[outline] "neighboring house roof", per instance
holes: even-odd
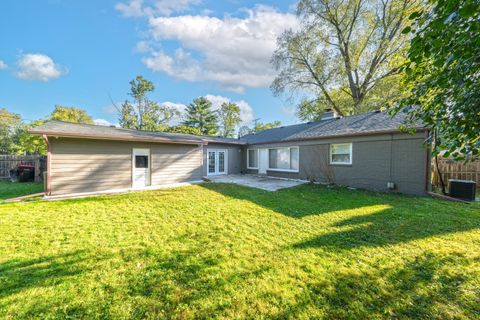
[[[400,131],[400,126],[407,123],[407,113],[402,111],[398,113],[393,117],[386,112],[376,111],[342,118],[337,118],[275,128],[263,131],[256,134],[248,135],[241,138],[249,144],[258,144],[291,141],[297,141],[322,138],[346,136],[364,135],[396,132]],[[416,123],[412,126],[418,130],[425,130],[425,127],[420,123]]]
[[[83,138],[96,139],[119,140],[136,141],[180,143],[207,144],[209,142],[246,144],[242,140],[218,137],[213,137],[199,136],[187,134],[161,132],[143,131],[119,128],[115,127],[96,125],[73,123],[55,120],[51,120],[31,129],[29,133],[38,134],[44,134],[48,136]]]

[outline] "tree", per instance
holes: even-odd
[[[130,81],[131,90],[130,94],[134,99],[133,103],[127,100],[122,104],[121,108],[118,108],[119,114],[119,122],[121,127],[131,129],[153,131],[162,131],[166,129],[170,120],[175,116],[179,114],[174,108],[163,105],[151,100],[147,96],[148,93],[153,92],[155,88],[152,82],[143,78],[143,76],[137,76],[134,80]]]
[[[93,124],[94,122],[92,117],[84,110],[79,108],[62,106],[60,105],[56,105],[54,111],[50,114],[49,118],[53,120],[58,120],[62,121],[80,123]]]
[[[198,128],[203,135],[216,135],[218,132],[217,115],[212,109],[212,103],[207,99],[203,97],[200,97],[193,100],[193,103],[189,104],[186,109],[186,114],[185,121],[183,121],[182,125],[190,127]]]
[[[274,128],[281,126],[281,121],[277,120],[269,123],[255,122],[255,123],[252,129],[247,126],[242,126],[239,130],[239,137],[242,137],[251,134],[255,134],[260,132],[266,130]]]
[[[437,155],[441,150],[446,150],[445,156],[452,156],[458,159],[464,159],[467,154],[471,158],[478,158],[480,153],[480,4],[477,0],[440,0],[431,2],[431,6],[424,11],[417,11],[411,14],[412,24],[402,31],[414,34],[408,54],[409,61],[404,70],[406,74],[405,86],[409,96],[402,101],[395,110],[395,113],[406,107],[413,106],[409,112],[409,118],[413,121],[421,120],[430,129],[433,134],[427,142],[433,145],[433,154]]]
[[[221,126],[221,135],[224,137],[234,137],[236,126],[241,122],[240,113],[240,109],[238,105],[234,103],[228,102],[224,102],[221,106],[218,112],[220,120]]]
[[[186,126],[184,125],[176,125],[178,126],[173,126],[168,128],[165,132],[179,133],[197,135],[202,135],[202,133],[199,128]]]
[[[253,133],[257,133],[266,130],[279,127],[281,126],[281,121],[277,121],[279,120],[268,123],[256,122],[253,129]]]
[[[15,134],[15,145],[13,149],[13,153],[18,154],[38,154],[45,155],[47,152],[47,147],[45,142],[42,136],[37,135],[33,135],[28,132],[29,128],[38,126],[42,124],[44,120],[38,120],[28,124],[23,124]]]
[[[328,108],[334,109],[339,115],[356,114],[384,106],[390,102],[400,94],[398,82],[400,81],[399,67],[404,63],[404,54],[408,41],[408,36],[400,32],[408,21],[408,16],[417,6],[417,0],[300,0],[296,11],[302,23],[299,31],[286,31],[278,40],[277,48],[272,58],[272,62],[278,74],[272,85],[273,91],[277,96],[288,90],[291,94],[301,93],[313,99],[303,100],[303,107],[308,103],[317,104],[309,111],[313,113]],[[386,97],[374,90],[381,85],[390,89],[397,88],[394,92],[390,92]]]
[[[22,121],[20,115],[10,112],[4,108],[0,108],[0,154],[9,154],[14,153],[15,140],[15,136],[18,129],[22,124]]]

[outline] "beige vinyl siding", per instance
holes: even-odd
[[[119,141],[60,138],[50,138],[52,148],[51,177],[52,195],[87,192],[92,192],[116,189],[131,188],[132,162],[132,148],[151,148],[151,178],[152,186],[180,182],[187,182],[201,179],[202,155],[202,146],[156,143],[143,143]]]
[[[202,158],[202,147],[187,145],[182,145],[164,144],[162,145],[156,145],[151,149],[152,159],[152,185],[157,185],[180,182],[185,182],[199,180],[203,177],[201,176]]]

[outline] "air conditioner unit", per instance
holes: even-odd
[[[450,179],[449,182],[449,195],[452,197],[470,201],[475,201],[476,194],[476,182],[472,181],[464,180]]]

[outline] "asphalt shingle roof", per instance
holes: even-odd
[[[54,120],[45,122],[40,126],[31,129],[30,132],[34,133],[61,136],[111,139],[130,140],[188,143],[213,143],[236,144],[240,145],[295,141],[338,136],[352,136],[362,134],[372,134],[386,132],[399,131],[402,124],[406,124],[407,113],[402,111],[392,117],[386,112],[375,111],[358,115],[280,127],[267,130],[254,134],[245,136],[239,139],[210,136],[199,136],[187,134],[160,132],[142,131],[106,126],[72,123]],[[424,126],[417,122],[414,127],[418,129]]]
[[[246,144],[242,140],[230,138],[203,136],[199,136],[188,134],[172,133],[164,132],[142,131],[106,126],[85,124],[73,123],[55,120],[51,120],[43,123],[42,125],[33,128],[29,131],[32,133],[44,134],[56,136],[81,137],[93,138],[97,137],[107,139],[134,140],[174,142],[203,143],[211,142],[237,144]]]
[[[393,117],[386,112],[377,111],[341,118],[337,118],[306,123],[276,128],[263,131],[256,134],[241,137],[249,144],[254,144],[289,141],[296,141],[306,139],[324,138],[334,136],[347,136],[361,134],[388,132],[399,130],[401,125],[406,123],[407,113],[402,111]],[[415,123],[414,128],[424,128],[420,123]]]

